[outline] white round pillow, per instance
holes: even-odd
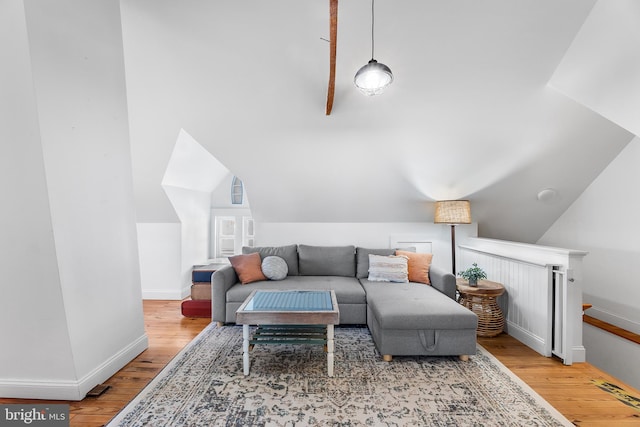
[[[263,273],[268,279],[273,280],[281,280],[285,279],[288,273],[288,267],[285,260],[283,258],[276,256],[268,256],[263,259],[261,267]]]

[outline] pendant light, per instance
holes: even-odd
[[[371,50],[372,52],[371,59],[368,63],[358,70],[354,78],[354,84],[363,94],[370,96],[381,94],[393,81],[393,75],[388,66],[377,62],[374,58],[374,0],[372,0],[371,16],[372,20],[371,29]]]

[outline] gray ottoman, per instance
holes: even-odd
[[[377,347],[385,360],[390,361],[393,356],[414,355],[443,356],[459,356],[464,360],[476,352],[477,315],[431,286],[415,283],[384,283],[361,280],[367,296],[367,324]]]

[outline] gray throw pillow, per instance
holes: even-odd
[[[273,280],[282,280],[287,277],[288,269],[287,264],[283,258],[276,256],[268,256],[263,259],[262,264],[262,272],[268,279]]]
[[[299,275],[298,268],[298,260],[297,245],[292,245],[273,247],[242,247],[242,254],[249,254],[254,252],[258,252],[262,260],[268,256],[278,256],[286,261],[288,269],[288,275],[295,276]]]

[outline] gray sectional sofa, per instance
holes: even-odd
[[[288,268],[288,276],[283,280],[272,281],[266,280],[241,285],[233,267],[228,266],[216,271],[212,276],[212,320],[222,324],[235,322],[235,312],[254,289],[293,290],[335,290],[340,311],[340,324],[366,324],[380,353],[389,362],[393,356],[411,355],[460,356],[463,360],[476,351],[477,315],[455,302],[456,282],[454,276],[432,266],[429,271],[430,285],[419,283],[393,283],[368,281],[369,255],[393,255],[396,249],[371,249],[352,246],[312,246],[303,244],[274,247],[243,248],[243,254],[257,252],[263,260],[266,256],[278,256],[284,259]]]

